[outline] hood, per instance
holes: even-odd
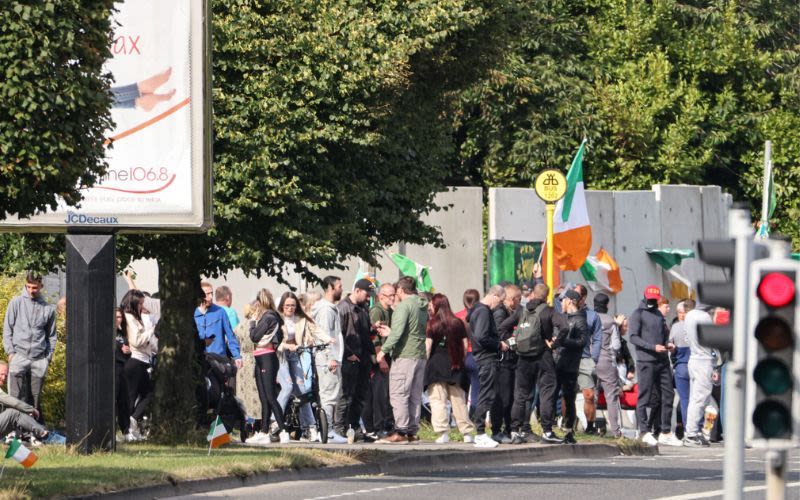
[[[32,300],[36,302],[44,302],[44,300],[41,296],[41,290],[40,293],[37,297],[31,297],[26,286],[23,285],[21,296],[28,299]]]
[[[545,302],[544,300],[540,299],[531,299],[526,303],[526,307],[528,311],[532,312],[541,304]]]

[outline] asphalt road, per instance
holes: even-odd
[[[673,448],[662,447],[660,457],[632,457],[622,456],[601,460],[573,459],[532,463],[510,463],[462,471],[398,476],[378,476],[344,477],[337,480],[284,482],[195,495],[181,498],[254,498],[273,497],[288,500],[298,499],[321,500],[344,498],[422,498],[463,500],[467,498],[512,498],[597,499],[632,500],[636,499],[687,500],[697,498],[719,498],[722,494],[722,446],[714,446],[709,449]],[[748,450],[746,455],[745,498],[764,498],[764,453],[756,450]],[[787,499],[800,499],[800,454],[796,451],[789,455],[789,466]]]

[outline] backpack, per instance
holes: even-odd
[[[541,312],[548,306],[545,302],[537,306],[533,312],[529,311],[526,307],[523,311],[515,333],[518,354],[527,357],[537,357],[544,353],[545,349],[545,344],[541,334],[542,328],[540,317]]]

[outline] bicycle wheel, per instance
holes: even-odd
[[[328,440],[328,421],[326,412],[321,408],[317,406],[317,414],[318,428],[320,440],[321,444],[326,444]]]

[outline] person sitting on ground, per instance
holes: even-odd
[[[0,414],[0,438],[4,438],[12,432],[18,429],[31,434],[37,439],[46,442],[50,440],[50,434],[46,428],[37,422],[40,413],[33,406],[5,393],[2,388],[5,384],[8,377],[9,369],[8,363],[4,361],[0,361],[0,405],[5,408]]]

